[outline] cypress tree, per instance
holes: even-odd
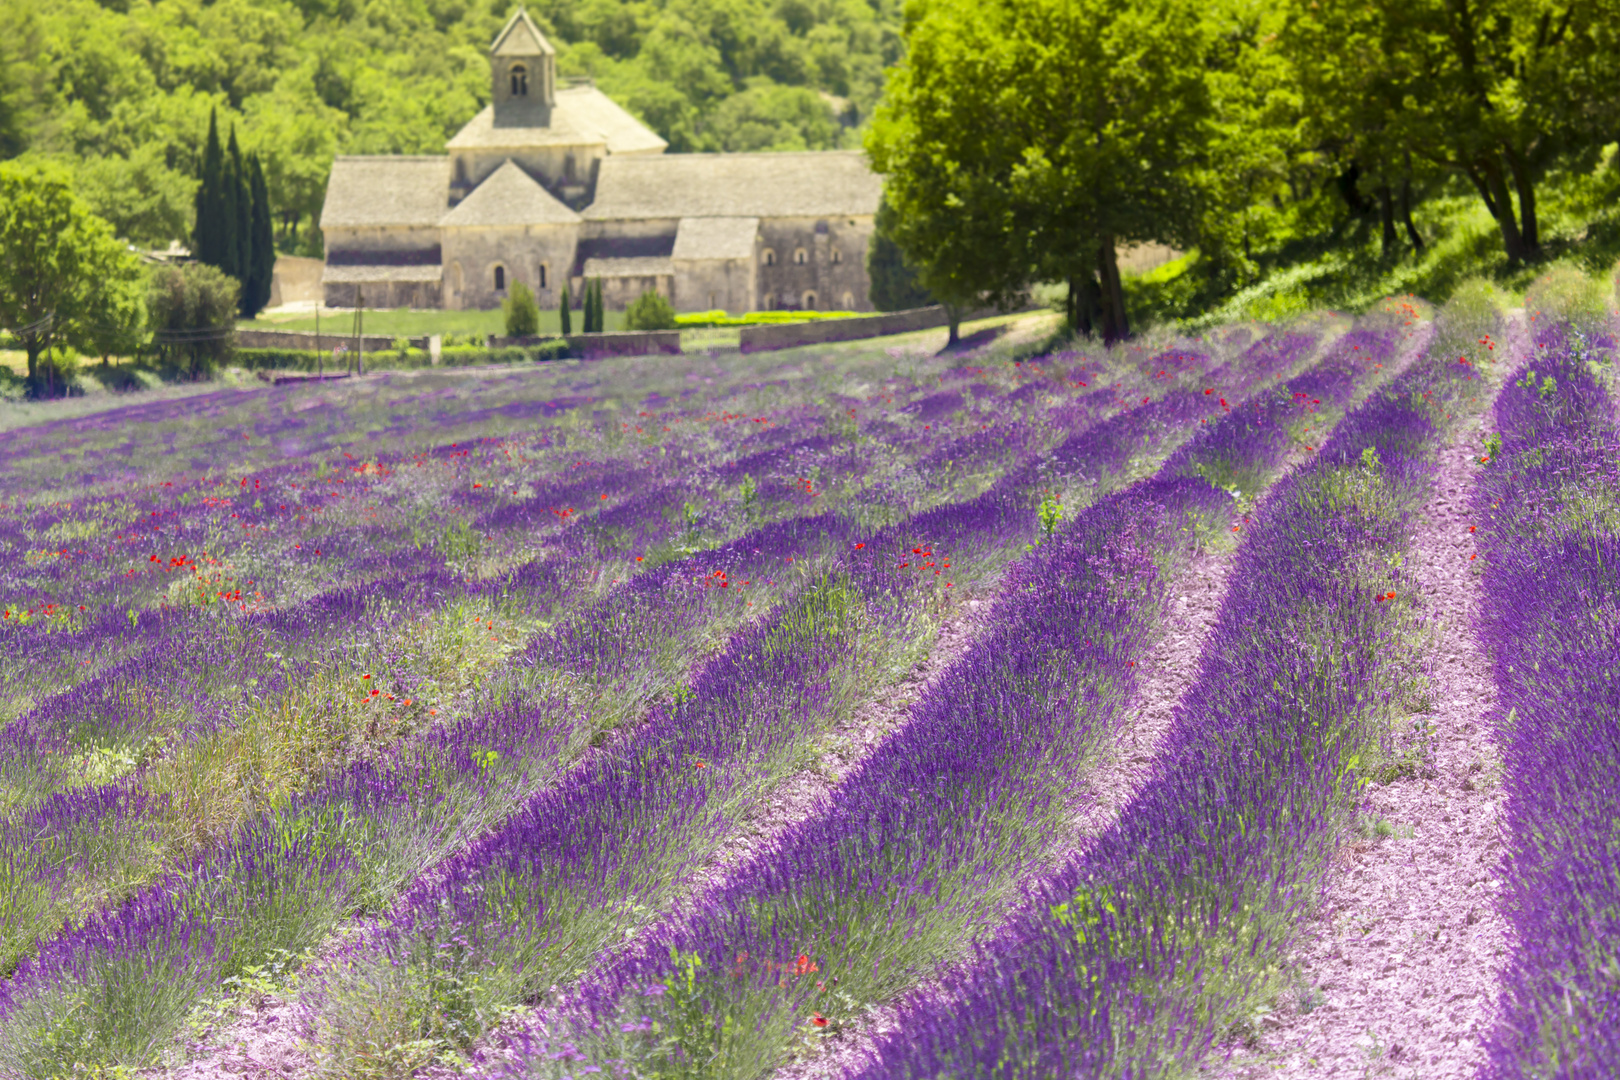
[[[568,284],[565,278],[562,285],[560,298],[559,319],[560,333],[565,336],[572,334],[570,305],[571,299]]]
[[[246,313],[251,317],[267,305],[271,296],[275,258],[273,223],[267,187],[259,157],[255,154],[248,158],[249,190],[251,202],[251,226],[249,235],[251,243],[251,262],[247,281],[243,285],[251,300],[251,309]]]
[[[209,128],[204,150],[196,199],[196,219],[193,238],[193,255],[199,262],[223,268],[227,222],[222,196],[224,189],[224,159],[217,129],[217,109],[211,112]]]
[[[232,264],[223,269],[242,284],[242,305],[245,312],[249,303],[247,286],[252,260],[251,197],[248,180],[235,129],[233,125],[228,145],[226,166],[228,201],[232,216],[231,223],[232,248],[228,255]]]
[[[586,334],[595,332],[595,279],[590,279],[585,282],[585,293],[583,301],[583,330]]]
[[[603,295],[601,278],[592,281],[590,296],[591,300],[590,323],[588,331],[599,333],[603,331]]]

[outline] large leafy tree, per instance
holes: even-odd
[[[894,76],[867,143],[876,169],[889,175],[888,195],[897,214],[894,236],[926,286],[949,304],[981,299],[1006,305],[1034,278],[1068,282],[1070,324],[1114,341],[1130,331],[1115,250],[1130,243],[1157,242],[1183,247],[1194,243],[1213,191],[1211,152],[1218,133],[1207,67],[1210,48],[1209,24],[1188,0],[944,0],[908,9],[909,57]]]
[[[1620,7],[1611,0],[1311,0],[1295,4],[1283,38],[1297,66],[1308,109],[1327,134],[1355,147],[1358,164],[1383,178],[1409,155],[1470,180],[1499,225],[1505,251],[1512,261],[1536,258],[1542,246],[1535,188],[1548,169],[1561,161],[1591,160],[1613,136],[1620,109]]]
[[[0,163],[0,324],[13,329],[26,351],[29,383],[35,393],[48,390],[39,359],[56,345],[87,352],[101,352],[139,326],[140,306],[135,290],[140,278],[139,261],[114,235],[111,226],[95,216],[73,193],[68,175],[55,166]]]

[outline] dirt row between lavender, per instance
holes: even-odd
[[[1485,1058],[1481,1041],[1496,1017],[1501,970],[1509,951],[1506,923],[1497,910],[1501,760],[1492,733],[1498,707],[1489,659],[1474,634],[1482,593],[1473,561],[1469,498],[1489,424],[1490,406],[1505,377],[1528,351],[1529,335],[1521,317],[1509,327],[1504,357],[1482,379],[1478,419],[1463,422],[1440,453],[1432,494],[1418,514],[1411,567],[1435,635],[1427,663],[1434,687],[1431,708],[1419,717],[1428,733],[1413,735],[1415,775],[1368,787],[1362,809],[1363,834],[1340,852],[1315,922],[1301,929],[1291,959],[1296,984],[1209,1068],[1224,1080],[1256,1080],[1261,1077],[1381,1077],[1444,1080],[1473,1076]]]

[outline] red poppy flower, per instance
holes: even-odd
[[[829,1021],[818,1013],[812,1017],[812,1023],[819,1028],[823,1028],[827,1026]]]

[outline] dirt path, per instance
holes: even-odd
[[[1070,795],[1075,832],[1063,846],[1065,855],[1106,829],[1145,782],[1162,741],[1173,723],[1175,706],[1192,682],[1226,590],[1234,553],[1200,554],[1173,588],[1163,633],[1142,659],[1142,686],[1127,710],[1129,722],[1118,727],[1099,749],[1098,765],[1084,773]],[[869,1062],[872,1046],[896,1030],[900,1011],[892,1004],[869,1010],[864,1020],[852,1023],[840,1039],[826,1044],[825,1053],[777,1070],[775,1080],[827,1080],[843,1076]]]
[[[1212,1059],[1207,1071],[1231,1080],[1265,1077],[1381,1077],[1444,1080],[1473,1076],[1483,1057],[1480,1039],[1492,1025],[1506,949],[1506,924],[1496,912],[1500,757],[1491,735],[1497,697],[1487,657],[1474,635],[1482,588],[1472,570],[1469,499],[1490,402],[1512,362],[1504,356],[1480,388],[1481,419],[1465,421],[1440,453],[1432,495],[1418,514],[1410,565],[1420,584],[1420,600],[1437,629],[1429,664],[1435,685],[1431,710],[1417,719],[1430,725],[1432,753],[1413,776],[1369,787],[1362,809],[1363,833],[1341,853],[1315,922],[1301,930],[1293,958],[1298,981],[1227,1060]],[[1519,356],[1525,339],[1521,326],[1509,334],[1509,356]]]

